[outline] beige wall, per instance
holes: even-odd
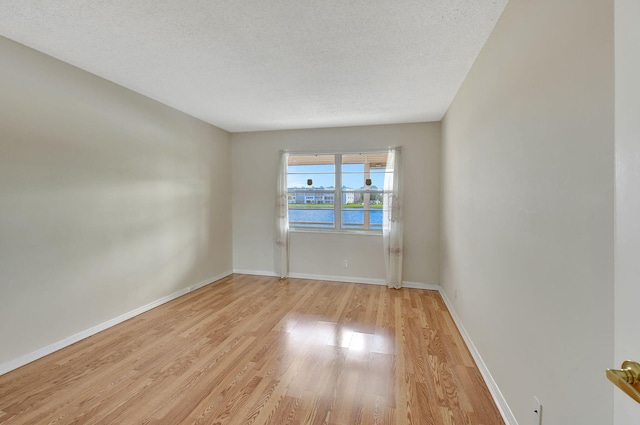
[[[611,367],[619,367],[622,361],[629,359],[640,362],[640,341],[638,329],[640,322],[640,312],[637,301],[640,297],[640,99],[640,56],[637,49],[640,44],[640,27],[637,20],[640,15],[640,2],[636,0],[615,0],[615,75],[616,79],[615,98],[616,180],[616,237],[615,300],[615,357]],[[630,425],[638,423],[640,416],[640,406],[620,390],[615,389],[615,425]]]
[[[232,134],[233,206],[233,254],[235,270],[274,273],[274,226],[276,173],[280,150],[303,151],[354,151],[385,148],[395,145],[402,145],[405,176],[405,280],[419,283],[438,284],[439,264],[440,123],[407,124],[306,130],[242,133]],[[291,239],[291,273],[329,276],[343,278],[373,280],[385,278],[381,236],[293,233]],[[349,268],[343,268],[343,259],[349,259]]]
[[[530,424],[535,395],[544,405],[543,421],[544,425],[597,425],[612,424],[613,392],[603,373],[613,357],[613,242],[614,154],[613,131],[613,1],[553,0],[531,1],[511,0],[443,121],[443,190],[442,283],[452,303],[520,424]]]
[[[0,37],[0,243],[0,365],[178,291],[231,271],[230,154],[229,134],[102,79]]]

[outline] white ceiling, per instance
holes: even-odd
[[[0,34],[232,132],[430,121],[441,119],[509,0],[95,0],[2,0],[0,4]]]

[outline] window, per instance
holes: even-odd
[[[387,160],[387,152],[370,152],[353,154],[289,154],[287,175],[289,226],[294,229],[325,229],[337,231],[381,232],[382,226],[384,184]]]

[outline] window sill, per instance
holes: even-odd
[[[382,231],[352,230],[329,230],[325,229],[299,228],[290,228],[290,233],[305,233],[328,234],[348,235],[371,236],[378,236],[382,237]]]

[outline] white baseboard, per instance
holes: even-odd
[[[365,278],[342,276],[320,275],[296,273],[291,273],[289,277],[294,278],[320,280],[355,283],[369,284],[386,286],[386,279],[369,278]],[[428,284],[419,282],[403,281],[403,287],[406,288],[432,290],[440,291],[441,287],[438,285]]]
[[[402,286],[406,288],[418,289],[431,290],[440,291],[442,288],[438,285],[424,283],[420,282],[404,281],[403,282]]]
[[[366,278],[345,276],[325,275],[302,273],[289,273],[290,278],[304,279],[321,280],[337,282],[358,283],[380,285],[386,285],[385,279],[373,278]],[[428,284],[419,282],[403,281],[403,287],[416,289],[439,290],[442,288],[438,285]],[[250,270],[234,269],[234,273],[252,275],[268,276],[277,277],[278,275],[273,272]]]
[[[233,271],[227,271],[211,278],[203,281],[191,286],[189,289],[189,292],[192,292],[196,290],[216,282],[224,278],[233,274]]]
[[[304,279],[321,280],[339,282],[364,283],[371,284],[384,285],[385,283],[384,279],[363,278],[342,276],[322,275],[299,273],[290,273],[289,278]],[[279,277],[276,273],[269,271],[234,269],[234,273],[250,275],[268,276],[273,277]]]
[[[30,353],[0,365],[0,375],[4,374],[95,334],[177,298],[190,292],[215,282],[233,273],[266,276],[277,276],[274,272],[234,269],[198,283],[128,312]],[[403,287],[439,291],[455,323],[472,355],[504,420],[507,425],[519,425],[482,358],[459,318],[443,289],[438,285],[428,284],[419,282],[403,281]],[[385,285],[384,279],[350,277],[291,273],[289,277],[294,278],[346,282],[381,285]]]
[[[341,282],[358,283],[380,285],[385,285],[385,279],[368,278],[364,278],[343,276],[321,275],[310,274],[302,273],[290,273],[289,278],[305,279],[320,280],[336,282]]]
[[[232,273],[251,275],[263,276],[274,277],[279,277],[277,274],[271,271],[248,270],[242,269],[234,269]]]
[[[488,368],[463,325],[452,305],[448,299],[443,289],[439,287],[440,293],[458,329],[475,361],[477,366],[487,385],[487,386],[506,425],[518,425],[516,419],[508,405],[497,384],[493,378]]]
[[[152,309],[177,298],[190,292],[215,282],[233,273],[231,272],[226,272],[217,276],[207,279],[192,286],[183,289],[145,305],[75,334],[27,354],[0,365],[0,375],[4,374],[77,342]]]

